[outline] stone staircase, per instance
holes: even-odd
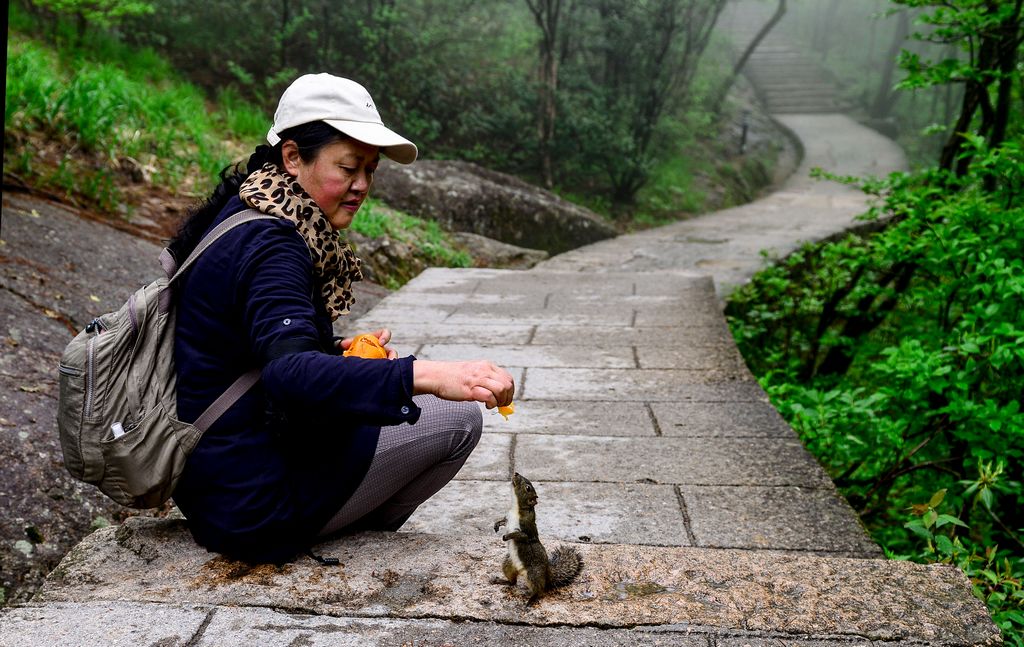
[[[761,42],[744,67],[743,72],[749,79],[770,113],[775,114],[820,114],[845,112],[851,107],[842,98],[836,82],[811,54],[792,43],[784,33],[786,22],[785,16]],[[775,4],[740,2],[732,5],[720,24],[733,44],[737,56],[754,38],[762,25],[767,24]]]

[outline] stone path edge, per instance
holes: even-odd
[[[248,606],[340,617],[459,620],[552,627],[625,628],[629,627],[699,625],[723,631],[786,633],[803,636],[830,635],[876,640],[909,640],[951,645],[989,644],[999,638],[983,603],[970,595],[969,584],[955,567],[894,561],[818,557],[759,551],[616,545],[578,545],[586,568],[574,584],[550,594],[534,607],[525,607],[523,592],[493,584],[504,549],[498,538],[395,533],[362,533],[322,544],[318,551],[341,559],[341,567],[323,567],[308,559],[281,566],[247,566],[197,548],[182,521],[133,518],[116,528],[102,529],[85,539],[51,574],[33,604],[131,600],[146,602],[228,605],[243,599]]]

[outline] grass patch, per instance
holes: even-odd
[[[368,199],[362,206],[351,226],[352,231],[371,239],[389,239],[412,248],[413,258],[402,258],[400,254],[387,259],[388,272],[380,280],[387,288],[396,289],[419,273],[423,265],[445,267],[473,267],[473,257],[455,245],[446,231],[435,222],[418,218],[387,207],[377,200]],[[364,258],[373,265],[375,258]]]
[[[120,196],[115,176],[128,167],[144,173],[154,184],[182,194],[195,194],[194,187],[211,185],[220,170],[235,158],[226,139],[252,139],[262,136],[266,118],[230,94],[223,95],[225,108],[209,110],[207,99],[198,88],[175,77],[170,67],[151,50],[130,53],[122,46],[108,44],[95,59],[78,50],[57,51],[43,43],[12,32],[8,38],[5,115],[5,166],[28,181],[61,190],[74,199],[82,199],[106,210],[114,208]],[[52,144],[50,169],[32,163],[42,149],[40,142]]]

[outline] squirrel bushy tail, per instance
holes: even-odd
[[[551,553],[550,560],[550,573],[549,588],[556,588],[570,584],[579,574],[583,567],[583,560],[581,555],[574,547],[560,546]]]

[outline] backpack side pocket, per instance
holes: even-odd
[[[69,366],[63,362],[59,366],[59,406],[57,418],[60,442],[66,467],[72,476],[80,480],[84,479],[85,467],[81,442],[81,423],[84,412],[85,400],[85,373],[82,367]]]
[[[191,436],[190,431],[199,434],[191,425],[171,418],[160,406],[156,406],[138,421],[124,427],[124,434],[116,438],[112,435],[101,442],[105,465],[105,470],[99,486],[102,491],[123,505],[139,508],[156,507],[170,497],[184,467],[187,456],[179,441],[180,436]]]

